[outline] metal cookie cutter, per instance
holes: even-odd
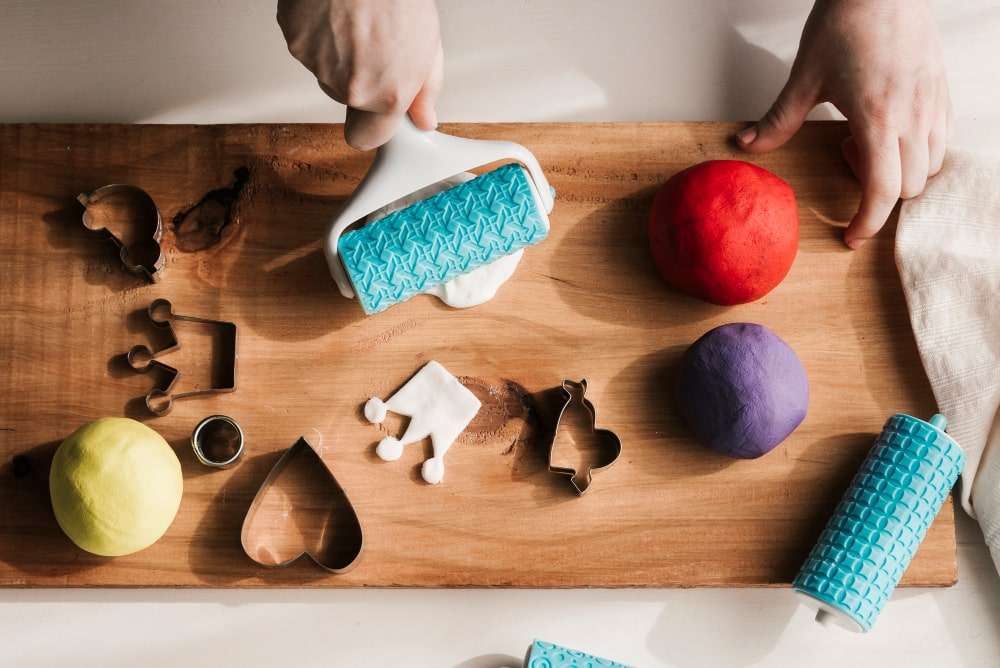
[[[130,272],[144,277],[147,281],[156,282],[160,277],[158,273],[164,265],[160,244],[162,236],[162,220],[153,199],[142,189],[132,185],[112,184],[99,188],[91,193],[78,195],[77,199],[85,208],[82,218],[83,225],[89,230],[105,234],[118,248],[120,258],[125,268]],[[131,229],[124,231],[131,233],[126,236],[120,231],[118,236],[109,228],[123,217],[127,217]]]
[[[127,354],[127,362],[137,372],[145,373],[156,367],[164,371],[170,379],[165,388],[155,387],[148,392],[145,398],[146,407],[154,414],[161,417],[171,411],[173,400],[200,395],[231,392],[236,389],[237,331],[235,323],[192,316],[180,315],[173,312],[171,303],[166,299],[159,298],[153,301],[148,308],[149,317],[155,326],[166,330],[168,337],[168,346],[154,353],[145,345],[136,345]],[[219,361],[219,368],[223,369],[222,375],[213,387],[190,390],[182,393],[170,394],[181,373],[175,368],[158,359],[180,348],[180,344],[172,323],[177,320],[212,325],[221,329],[224,334],[224,358]]]
[[[363,549],[363,530],[356,511],[332,471],[304,437],[300,437],[278,460],[259,488],[245,516],[241,532],[241,543],[246,554],[259,565],[271,568],[285,567],[305,556],[328,572],[336,574],[345,573],[356,565]]]
[[[233,465],[243,456],[245,440],[244,432],[238,423],[232,418],[222,415],[214,415],[204,418],[194,429],[191,436],[191,444],[195,455],[202,464],[209,467],[224,469]]]
[[[593,473],[602,471],[611,467],[621,454],[621,440],[613,431],[596,427],[596,413],[593,405],[585,396],[588,381],[583,379],[578,382],[565,379],[560,386],[564,396],[564,401],[556,420],[549,449],[548,466],[550,472],[568,477],[578,495],[583,495],[590,488]],[[601,442],[601,451],[609,454],[602,465],[588,467],[582,481],[577,481],[577,469],[553,464],[553,457],[561,423],[565,414],[572,409],[585,410],[589,416],[589,425],[595,438]]]

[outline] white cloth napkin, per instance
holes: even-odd
[[[941,413],[948,419],[948,433],[964,448],[967,458],[960,486],[962,507],[978,520],[997,568],[1000,572],[1000,352],[1000,160],[968,152],[950,152],[944,168],[919,198],[903,202],[896,239],[896,258],[919,351]]]

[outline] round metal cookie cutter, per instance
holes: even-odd
[[[209,467],[222,469],[232,466],[243,456],[245,440],[243,431],[239,424],[233,418],[222,415],[213,415],[203,419],[194,429],[191,436],[191,442],[192,448],[198,460],[203,464]]]

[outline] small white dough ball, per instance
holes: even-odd
[[[432,458],[427,460],[423,463],[421,471],[423,479],[430,484],[438,484],[443,480],[444,470],[443,460],[440,458]]]
[[[403,452],[403,447],[398,439],[391,437],[384,437],[376,447],[376,454],[385,461],[394,461],[399,459]]]
[[[385,404],[379,397],[371,397],[366,403],[364,407],[364,413],[365,417],[370,423],[377,424],[381,423],[385,420],[387,413],[387,409]]]

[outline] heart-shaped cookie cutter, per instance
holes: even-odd
[[[305,556],[330,573],[339,574],[349,571],[356,565],[363,549],[363,531],[357,515],[348,497],[325,462],[304,437],[300,437],[277,461],[259,488],[245,516],[241,532],[241,543],[247,556],[259,565],[271,568],[285,567]],[[317,470],[332,493],[343,500],[340,510],[334,506],[318,509],[294,504],[294,496],[303,494],[303,482],[282,475],[296,464]],[[304,543],[300,551],[290,556],[282,556],[280,545],[297,532]],[[277,508],[265,511],[265,502],[272,487],[285,487]],[[349,530],[347,537],[341,533],[343,517],[332,517],[338,510],[346,515]],[[303,527],[315,530],[314,544],[309,546]]]
[[[549,445],[548,464],[549,471],[569,478],[576,493],[581,496],[590,489],[593,474],[610,468],[620,456],[622,444],[617,434],[610,430],[596,427],[596,412],[594,406],[586,397],[587,382],[584,378],[578,382],[566,379],[562,381],[561,390],[564,396],[552,433],[552,438]],[[577,469],[553,464],[553,455],[559,435],[560,425],[564,415],[574,404],[576,398],[589,415],[590,426],[595,437],[601,440],[604,447],[610,454],[607,463],[600,466],[587,468],[582,486],[577,480]]]

